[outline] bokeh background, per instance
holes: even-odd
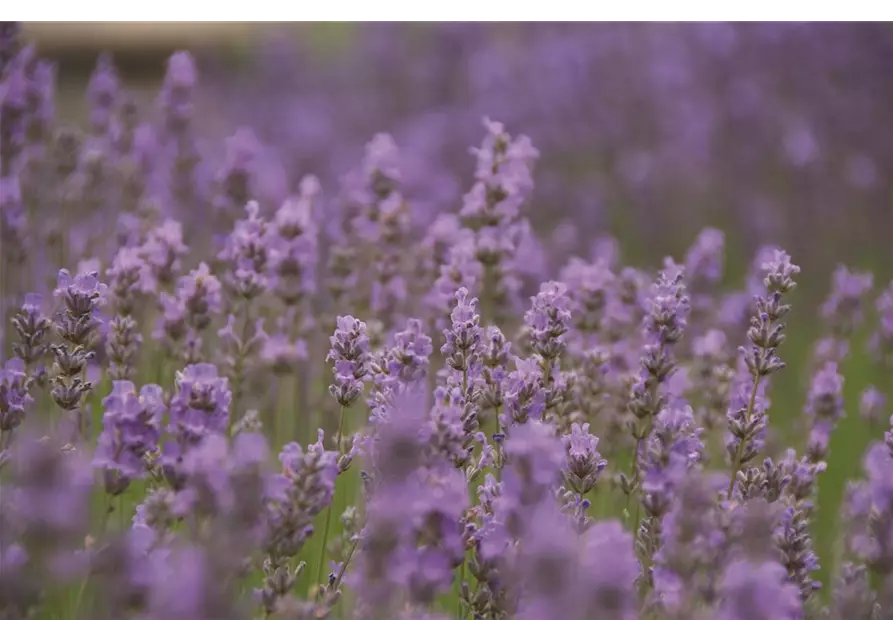
[[[431,224],[438,212],[455,210],[473,179],[468,148],[480,140],[484,115],[505,123],[510,131],[528,134],[541,153],[533,202],[525,209],[542,242],[527,247],[529,264],[555,270],[572,253],[587,255],[603,236],[615,236],[626,263],[655,267],[668,255],[680,256],[705,225],[726,232],[726,287],[740,288],[756,248],[766,244],[782,245],[803,269],[783,355],[790,367],[773,383],[773,427],[793,432],[805,400],[809,354],[822,329],[815,313],[837,264],[874,271],[876,293],[893,278],[893,29],[884,24],[317,24],[313,25],[229,24],[43,24],[25,24],[25,36],[58,65],[59,121],[81,124],[86,118],[85,88],[99,52],[111,51],[125,86],[149,110],[163,79],[166,58],[176,49],[189,48],[200,62],[199,123],[208,135],[205,158],[225,153],[225,137],[247,128],[253,135],[229,140],[229,150],[247,140],[260,149],[261,198],[277,204],[307,172],[317,174],[334,207],[341,177],[361,161],[364,143],[380,130],[391,133],[402,150],[407,194],[419,225]],[[869,379],[893,393],[893,381],[872,359],[860,335],[844,368],[848,417],[832,440],[829,470],[822,478],[817,537],[819,557],[831,558],[837,533],[837,514],[846,481],[857,474],[864,445],[874,436],[858,418],[858,398]]]

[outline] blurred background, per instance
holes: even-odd
[[[803,269],[783,355],[790,367],[774,384],[772,419],[778,429],[791,429],[802,409],[809,380],[809,353],[823,328],[814,311],[828,291],[831,272],[840,264],[875,272],[873,300],[893,275],[893,29],[888,24],[469,24],[76,24],[25,24],[25,36],[57,64],[58,120],[81,124],[88,118],[85,91],[99,52],[110,51],[124,84],[151,119],[170,53],[189,48],[198,60],[197,122],[204,129],[202,157],[212,164],[248,145],[258,157],[259,199],[276,207],[307,172],[316,174],[335,208],[341,179],[361,162],[364,144],[377,132],[390,132],[401,149],[405,187],[418,226],[426,227],[440,211],[455,211],[474,178],[469,148],[481,141],[485,116],[504,122],[511,134],[527,134],[540,152],[534,197],[525,210],[541,240],[527,249],[530,264],[555,272],[572,252],[588,256],[601,236],[614,235],[627,263],[656,267],[668,253],[679,258],[705,225],[726,232],[726,287],[741,287],[755,251],[764,244],[782,245]],[[858,419],[858,397],[870,379],[892,393],[893,381],[867,353],[867,328],[855,340],[845,367],[848,422],[833,436],[829,472],[822,477],[818,540],[820,557],[829,557],[837,532],[836,517],[846,481],[858,473],[863,447],[873,436]]]
[[[189,48],[199,59],[202,124],[221,140],[242,126],[249,126],[279,169],[284,168],[287,191],[308,171],[318,175],[329,193],[337,190],[338,179],[360,161],[363,144],[379,131],[391,132],[404,154],[406,181],[420,221],[456,206],[472,178],[467,148],[480,140],[482,116],[504,121],[510,131],[528,134],[541,152],[534,202],[527,212],[540,232],[567,251],[588,252],[587,243],[603,233],[616,234],[628,259],[657,264],[667,252],[678,255],[705,224],[727,231],[732,279],[742,276],[752,251],[765,242],[783,244],[801,264],[820,296],[837,261],[874,269],[886,277],[893,267],[893,138],[889,120],[893,99],[893,27],[883,24],[310,24],[294,25],[211,23],[25,24],[25,37],[35,41],[41,54],[57,61],[62,120],[83,120],[86,112],[85,88],[99,52],[110,51],[127,88],[151,103],[163,79],[166,58],[176,49]]]

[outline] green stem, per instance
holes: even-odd
[[[340,586],[348,566],[359,543],[359,538],[355,538],[352,542],[347,555],[336,576],[332,586],[332,591],[336,592]],[[339,617],[343,616],[344,608],[343,610],[344,599],[339,597],[338,604],[338,613]]]
[[[466,564],[465,559],[463,555],[463,560],[460,566],[459,581],[459,594],[457,598],[456,609],[456,619],[461,620],[465,618],[464,614],[462,598],[462,586],[465,582]]]
[[[332,512],[334,508],[331,504],[327,511],[323,533],[322,542],[317,570],[317,584],[322,584],[322,579],[326,554],[326,549],[331,523]],[[336,441],[336,447],[337,455],[340,457],[345,410],[343,404],[340,406],[338,430]]]
[[[84,577],[80,584],[74,605],[72,615],[72,619],[77,619],[85,590],[91,576],[89,568],[87,573]],[[111,502],[112,498],[108,495],[106,498],[106,505],[95,544],[99,544],[102,537],[106,530],[110,514],[112,513],[113,509]]]

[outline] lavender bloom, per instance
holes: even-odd
[[[447,387],[439,386],[434,391],[434,402],[430,415],[430,443],[433,456],[448,460],[457,468],[468,469],[472,459],[476,440],[481,437],[477,405],[461,392],[458,386]]]
[[[261,361],[270,366],[275,374],[282,375],[295,371],[301,362],[307,361],[308,353],[306,342],[300,339],[290,341],[283,333],[279,332],[263,339],[260,354]]]
[[[172,505],[173,513],[181,517],[194,517],[199,520],[214,518],[218,526],[227,528],[227,535],[234,539],[241,535],[254,542],[259,531],[259,527],[264,508],[264,494],[268,484],[263,468],[268,455],[266,443],[262,435],[257,433],[243,433],[236,436],[231,445],[223,434],[210,433],[185,453],[178,471],[182,478],[182,485],[175,495]]]
[[[139,331],[137,322],[128,315],[123,316],[119,315],[114,318],[109,325],[109,333],[106,345],[107,354],[110,362],[109,371],[110,377],[114,380],[125,380],[131,378],[134,372],[137,353],[142,343],[142,335]]]
[[[652,572],[655,599],[661,612],[671,618],[690,619],[711,608],[716,600],[718,578],[714,568],[720,564],[725,550],[725,536],[715,490],[711,488],[709,478],[699,473],[691,473],[683,478],[677,489],[673,505],[661,523],[660,546],[654,556],[655,565]]]
[[[695,408],[696,419],[708,435],[719,432],[718,428],[726,426],[728,402],[735,373],[731,365],[731,355],[726,336],[721,330],[711,329],[701,336],[694,338],[692,346],[693,362],[689,370],[693,386],[701,401]]]
[[[566,340],[564,336],[570,329],[571,312],[569,307],[570,301],[567,295],[567,285],[557,282],[549,282],[541,285],[539,294],[533,297],[531,309],[525,314],[525,322],[529,330],[533,351],[544,360],[544,366],[547,370],[551,369],[551,363],[555,362],[566,351]]]
[[[809,518],[812,512],[811,503],[802,501],[786,508],[782,513],[775,534],[776,543],[782,554],[782,563],[787,572],[789,581],[799,588],[801,600],[805,603],[813,593],[821,589],[821,582],[813,578],[814,572],[820,569],[817,556],[813,550],[812,538],[809,529]]]
[[[210,325],[211,315],[220,311],[222,303],[222,289],[220,281],[210,273],[209,268],[203,261],[197,269],[180,278],[175,295],[170,295],[163,291],[160,297],[163,313],[159,327],[154,334],[156,338],[166,338],[169,342],[168,347],[173,349],[185,341],[186,347],[185,360],[189,363],[197,362],[201,351],[201,333]]]
[[[358,613],[363,616],[382,617],[395,615],[398,599],[404,597],[412,609],[403,615],[420,615],[433,601],[437,595],[449,589],[452,581],[452,569],[462,561],[463,551],[460,518],[468,502],[464,478],[457,469],[436,465],[428,469],[423,468],[423,447],[419,426],[424,422],[424,399],[413,393],[402,395],[395,400],[390,422],[379,427],[371,452],[370,462],[375,473],[375,482],[367,509],[367,521],[362,533],[362,546],[349,580],[358,596]]]
[[[100,435],[93,459],[93,466],[102,469],[106,491],[110,496],[119,495],[127,489],[132,480],[144,477],[146,470],[145,454],[156,449],[160,435],[161,419],[165,409],[162,389],[157,385],[144,385],[138,396],[132,382],[124,380],[115,380],[110,394],[103,401],[103,431]]]
[[[868,571],[864,565],[855,565],[851,563],[845,563],[841,568],[835,586],[833,600],[832,619],[849,620],[866,620],[871,618],[874,611],[875,598],[870,586]]]
[[[784,364],[777,354],[777,350],[784,340],[782,319],[790,310],[790,306],[781,303],[782,296],[797,288],[792,276],[799,274],[800,268],[790,262],[790,256],[781,250],[774,250],[771,257],[761,265],[765,275],[763,281],[767,295],[757,295],[755,299],[756,313],[751,319],[748,336],[751,346],[741,350],[748,371],[753,379],[748,400],[743,401],[744,390],[735,392],[742,401],[729,411],[729,423],[732,436],[728,449],[732,463],[732,474],[728,494],[731,499],[738,470],[748,456],[752,459],[756,454],[755,439],[760,438],[765,428],[765,413],[756,404],[761,380],[782,368]]]
[[[30,596],[23,603],[25,610],[4,611],[5,615],[23,616],[51,586],[64,586],[71,577],[66,568],[72,566],[72,552],[80,547],[89,522],[89,504],[92,476],[85,460],[75,451],[61,451],[59,445],[49,440],[22,439],[14,449],[11,459],[11,475],[0,493],[0,545],[4,562],[8,559],[15,561],[11,568],[4,564],[0,570],[0,591],[7,593],[7,570],[23,564],[22,573],[25,583],[15,588],[19,595]],[[4,601],[0,606],[2,611],[15,602]]]
[[[377,205],[377,232],[379,253],[374,264],[374,272],[370,295],[370,308],[373,313],[392,318],[405,302],[408,295],[408,286],[406,280],[408,273],[406,245],[410,242],[411,216],[409,208],[399,193],[395,191]]]
[[[110,54],[103,54],[98,58],[96,66],[90,79],[87,91],[87,97],[90,107],[90,119],[94,134],[98,137],[103,137],[109,134],[112,116],[117,106],[120,89],[120,82]]]
[[[847,501],[847,516],[852,528],[848,537],[849,546],[856,556],[865,563],[870,571],[885,579],[893,569],[893,472],[893,458],[888,447],[876,442],[866,453],[863,464],[866,476],[865,482],[852,488]]]
[[[47,340],[52,324],[51,320],[42,312],[42,297],[37,294],[30,293],[25,296],[25,301],[18,313],[13,317],[12,324],[17,336],[17,340],[13,345],[13,353],[23,361],[26,369],[40,362],[48,351]]]
[[[249,335],[250,327],[250,315],[245,312],[241,330],[237,335],[235,325],[236,321],[235,316],[230,315],[227,324],[217,332],[222,342],[222,349],[225,355],[224,361],[231,384],[234,398],[231,414],[232,418],[240,418],[238,403],[243,394],[243,385],[246,371],[252,359],[270,340],[263,328],[263,318],[256,321],[253,335]]]
[[[506,377],[503,393],[505,408],[505,414],[499,418],[503,430],[507,429],[511,426],[525,423],[532,419],[537,420],[543,416],[547,401],[547,394],[544,388],[542,368],[537,360],[514,358],[515,368]]]
[[[154,293],[157,286],[151,267],[144,258],[140,249],[133,247],[123,247],[118,250],[113,260],[112,265],[105,273],[108,278],[112,305],[117,313],[124,316],[134,315],[139,297]]]
[[[350,316],[338,316],[336,330],[330,338],[331,347],[327,356],[327,362],[334,362],[333,370],[335,377],[335,384],[329,386],[329,393],[343,406],[350,406],[364,391],[364,380],[368,374],[368,367],[370,360],[369,341],[366,331],[366,324]]]
[[[795,619],[799,617],[800,609],[796,589],[786,581],[786,573],[783,567],[776,562],[770,561],[757,562],[749,560],[737,560],[727,567],[720,586],[722,604],[718,612],[719,618],[727,620],[758,620]]]
[[[476,183],[464,197],[459,215],[463,225],[474,232],[475,256],[487,272],[482,293],[485,299],[492,301],[497,309],[510,302],[517,289],[517,282],[514,274],[516,254],[529,228],[519,219],[520,209],[532,190],[532,166],[539,154],[525,135],[514,139],[506,133],[502,124],[485,119],[484,125],[488,131],[480,148],[471,150],[477,161],[475,173]]]
[[[601,473],[607,464],[597,450],[599,438],[589,432],[589,423],[579,424],[572,424],[571,434],[562,438],[566,451],[566,463],[563,473],[565,481],[577,494],[585,495],[593,489]]]
[[[833,336],[847,340],[862,322],[864,299],[873,287],[873,275],[869,273],[852,272],[846,267],[840,264],[832,276],[832,289],[828,298],[821,307],[821,313]]]
[[[398,332],[394,335],[394,345],[388,352],[385,358],[385,372],[387,376],[394,378],[405,384],[410,384],[422,381],[426,379],[430,356],[433,350],[431,338],[424,333],[421,320],[411,318],[407,321],[405,330]]]
[[[469,230],[465,229],[460,232],[454,244],[450,245],[445,262],[439,266],[439,273],[433,284],[431,291],[425,296],[426,304],[435,318],[439,329],[446,329],[449,322],[449,316],[453,307],[457,289],[465,288],[470,291],[479,289],[478,285],[483,275],[483,270],[480,263],[475,259],[473,235]]]
[[[187,252],[187,248],[183,242],[182,226],[179,222],[169,219],[149,230],[145,243],[141,247],[141,254],[152,269],[152,273],[158,283],[165,287],[173,283],[175,278],[180,271],[180,260]]]
[[[871,339],[870,345],[872,350],[883,363],[888,364],[893,363],[893,281],[878,298],[875,305],[878,316],[878,326]]]
[[[714,228],[706,228],[700,232],[694,243],[687,252],[684,263],[690,289],[699,293],[708,293],[721,279],[723,272],[723,264],[725,245],[725,237],[723,232]]]
[[[583,566],[590,569],[582,571],[582,591],[586,599],[586,617],[590,619],[631,619],[635,617],[636,605],[634,582],[640,571],[639,564],[631,547],[631,537],[618,522],[610,521],[596,524],[586,532],[584,539],[584,553]]]
[[[28,392],[28,382],[24,362],[17,357],[6,362],[0,372],[0,430],[3,446],[0,446],[0,452],[4,449],[9,438],[8,434],[21,424],[25,414],[26,407],[34,401]]]
[[[644,477],[642,490],[644,494],[642,501],[650,518],[659,520],[666,514],[670,507],[675,487],[690,468],[699,462],[703,445],[700,439],[700,430],[694,426],[694,416],[691,407],[683,402],[663,408],[655,418],[651,434],[645,446],[643,467]]]
[[[482,332],[480,326],[480,316],[476,313],[477,298],[468,299],[469,291],[463,287],[457,290],[455,294],[456,303],[451,313],[452,327],[444,330],[445,343],[441,348],[441,352],[446,358],[446,363],[450,368],[463,373],[463,393],[467,392],[468,373],[471,367],[478,363],[482,346]]]
[[[53,296],[62,300],[64,307],[57,319],[56,328],[62,338],[74,344],[89,348],[93,345],[97,332],[100,328],[99,309],[105,302],[107,286],[100,282],[96,272],[80,274],[73,279],[67,270],[61,269],[58,276],[58,284]]]
[[[240,619],[246,614],[235,605],[234,596],[230,591],[237,573],[230,568],[231,562],[221,562],[221,558],[232,557],[223,549],[210,549],[195,545],[178,544],[149,564],[148,585],[144,615],[149,619],[181,620]]]
[[[410,607],[401,615],[413,617],[423,616],[438,596],[448,591],[453,581],[453,571],[464,559],[463,519],[468,503],[467,488],[464,474],[441,459],[432,459],[424,466],[424,451],[418,425],[423,417],[424,407],[421,397],[403,394],[396,399],[390,424],[381,426],[373,450],[373,460],[378,478],[369,503],[367,523],[362,535],[363,547],[354,579],[363,585],[356,591],[361,594],[360,611],[368,615],[382,612],[396,605],[395,595],[404,594]],[[391,560],[385,571],[380,563],[388,555]],[[395,591],[387,592],[388,584]]]
[[[227,218],[237,215],[251,200],[255,190],[254,182],[258,166],[258,157],[261,152],[261,144],[249,128],[240,128],[235,134],[225,140],[223,161],[215,178],[217,192],[214,203],[214,207],[218,215]]]
[[[52,379],[53,386],[51,394],[56,404],[66,411],[72,411],[79,407],[92,386],[91,382],[87,381],[85,372],[87,361],[94,356],[93,348],[98,340],[100,332],[104,327],[99,315],[99,307],[105,303],[106,286],[99,281],[96,272],[83,273],[72,279],[68,271],[63,269],[59,272],[58,283],[54,296],[63,300],[63,309],[56,315],[55,329],[64,342],[52,345],[54,356],[54,373]],[[82,419],[80,425],[83,437],[86,426]]]
[[[543,505],[537,512],[521,542],[521,549],[516,570],[520,575],[522,590],[517,616],[521,619],[631,619],[635,617],[636,609],[635,579],[640,570],[632,549],[632,537],[615,521],[600,523],[589,529],[580,541],[568,522],[552,505]]]
[[[640,482],[640,460],[642,443],[647,442],[653,428],[653,419],[667,403],[668,397],[667,390],[662,388],[677,366],[671,349],[682,338],[687,322],[690,306],[681,269],[668,259],[654,286],[647,315],[644,320],[645,337],[647,342],[640,362],[641,370],[631,385],[628,409],[638,419],[633,425],[632,434],[636,442],[632,472],[629,477],[621,475],[621,489],[629,496],[638,489]]]
[[[231,234],[227,237],[224,249],[218,254],[218,258],[226,262],[229,268],[224,280],[228,289],[236,299],[250,301],[265,291],[268,284],[266,274],[268,251],[266,235],[267,229],[267,221],[261,217],[257,203],[252,201],[245,206],[247,218],[237,222]]]
[[[481,371],[482,384],[480,401],[483,408],[493,408],[498,416],[503,404],[503,392],[511,351],[511,343],[507,341],[498,327],[488,326],[486,332],[481,353],[482,364]]]
[[[574,322],[574,327],[580,335],[576,341],[571,336],[571,343],[579,351],[591,346],[591,339],[602,331],[609,300],[614,291],[615,275],[605,261],[599,261],[588,263],[576,258],[572,258],[560,273],[560,280],[567,284],[568,295],[571,299]],[[578,341],[583,341],[578,345],[573,344]]]
[[[198,75],[194,59],[188,52],[181,51],[173,54],[168,61],[166,74],[160,97],[160,105],[165,115],[165,127],[169,134],[176,136],[180,134],[191,124],[194,111],[193,95],[198,79]]]
[[[338,473],[337,452],[326,452],[322,444],[322,433],[320,429],[318,441],[303,451],[298,443],[290,443],[284,447],[279,457],[282,465],[282,472],[273,478],[265,510],[263,547],[267,555],[264,564],[265,577],[262,588],[255,591],[268,614],[275,611],[280,600],[290,591],[301,568],[291,569],[291,559],[299,553],[306,541],[313,534],[313,517],[324,510],[331,502]]]
[[[813,378],[807,401],[806,412],[812,422],[812,429],[809,440],[808,449],[809,456],[814,463],[826,458],[832,429],[843,416],[843,377],[837,373],[837,364],[829,361]]]
[[[176,394],[170,402],[170,417],[168,429],[175,437],[175,441],[167,441],[164,448],[163,463],[166,476],[175,488],[183,485],[180,468],[184,457],[190,449],[202,442],[205,437],[213,433],[225,434],[229,421],[231,396],[227,379],[217,375],[217,368],[210,364],[201,363],[188,365],[185,369],[176,374]]]
[[[318,180],[313,176],[306,176],[301,180],[299,196],[286,201],[276,213],[264,236],[269,256],[269,270],[272,289],[286,306],[299,305],[316,292],[316,271],[318,260],[318,228],[315,220],[321,192]]]
[[[347,193],[347,200],[358,212],[350,222],[350,232],[356,243],[355,252],[370,271],[360,277],[361,299],[378,318],[383,315],[383,321],[388,325],[403,304],[407,296],[406,276],[408,272],[406,244],[409,240],[412,222],[410,212],[399,189],[401,179],[399,167],[399,152],[393,139],[389,134],[379,133],[367,144],[357,188]]]
[[[766,414],[769,406],[765,396],[765,383],[753,388],[750,382],[737,382],[733,388],[728,408],[727,417],[729,433],[726,442],[726,451],[733,464],[733,473],[737,474],[738,468],[754,460],[765,445],[768,418]]]
[[[860,400],[860,407],[859,411],[861,419],[871,426],[878,426],[883,422],[886,397],[875,386],[870,386],[863,390]]]
[[[498,506],[499,513],[508,535],[513,538],[521,536],[530,521],[530,515],[540,503],[550,499],[558,483],[565,456],[561,442],[552,434],[550,425],[536,420],[526,424],[514,426],[504,448],[507,465],[503,475],[503,490]]]

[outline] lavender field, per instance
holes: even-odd
[[[893,619],[893,415],[893,170],[893,29],[881,24],[356,24],[266,28],[237,50],[175,51],[140,77],[110,53],[99,55],[88,78],[80,78],[64,55],[47,56],[16,23],[0,25],[0,619]]]

